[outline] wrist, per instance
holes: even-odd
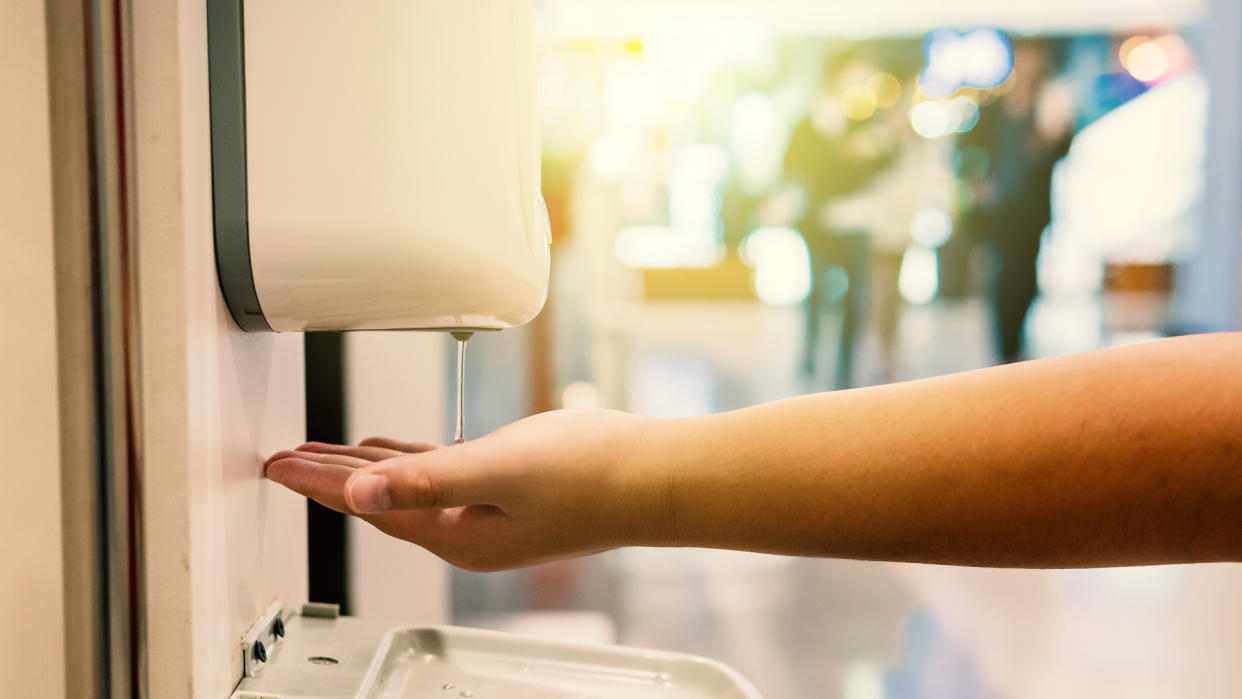
[[[622,485],[619,490],[626,512],[622,515],[625,519],[628,538],[624,545],[649,546],[704,546],[705,537],[701,498],[695,494],[695,484],[702,482],[701,471],[706,455],[707,440],[704,428],[708,418],[663,418],[641,417],[631,446],[619,460],[617,466]]]
[[[668,455],[659,444],[663,439],[666,419],[626,414],[623,428],[617,436],[609,469],[612,477],[607,481],[610,492],[604,494],[605,501],[612,503],[620,546],[653,546],[670,545],[669,509],[670,473],[665,460]]]

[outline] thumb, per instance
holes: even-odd
[[[496,485],[501,476],[494,467],[489,467],[488,450],[479,448],[476,443],[453,446],[418,454],[409,454],[379,462],[354,472],[343,485],[346,504],[356,513],[369,514],[392,510],[433,509],[497,503],[491,501],[496,494],[503,491]]]

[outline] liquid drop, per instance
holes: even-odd
[[[468,340],[473,336],[472,332],[463,331],[450,333],[457,342],[457,387],[456,418],[454,440],[454,444],[459,444],[465,442],[465,375],[466,345]]]

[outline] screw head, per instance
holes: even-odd
[[[267,656],[266,649],[262,641],[256,641],[253,647],[253,657],[259,662],[267,662]]]
[[[279,616],[273,622],[272,629],[275,636],[282,639],[286,634],[284,622]]]

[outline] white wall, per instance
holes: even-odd
[[[5,482],[0,491],[0,608],[0,695],[16,697],[52,697],[64,695],[64,644],[56,336],[53,264],[48,93],[44,8],[43,0],[6,0],[0,4],[0,85],[4,89],[0,120],[0,399],[0,440],[6,452],[0,467]]]
[[[150,697],[226,697],[243,674],[239,637],[274,598],[297,607],[307,590],[305,500],[261,479],[261,460],[273,451],[301,443],[304,431],[303,364],[300,335],[246,335],[233,326],[218,290],[212,244],[205,4],[199,0],[133,0],[135,153],[141,328],[148,669]]]
[[[449,426],[443,407],[448,389],[445,370],[447,339],[440,333],[349,333],[346,344],[348,435],[353,443],[370,436],[388,436],[407,440],[441,443]],[[449,609],[448,565],[417,546],[392,538],[359,520],[349,521],[350,586],[354,615],[390,619],[395,624],[446,623]]]

